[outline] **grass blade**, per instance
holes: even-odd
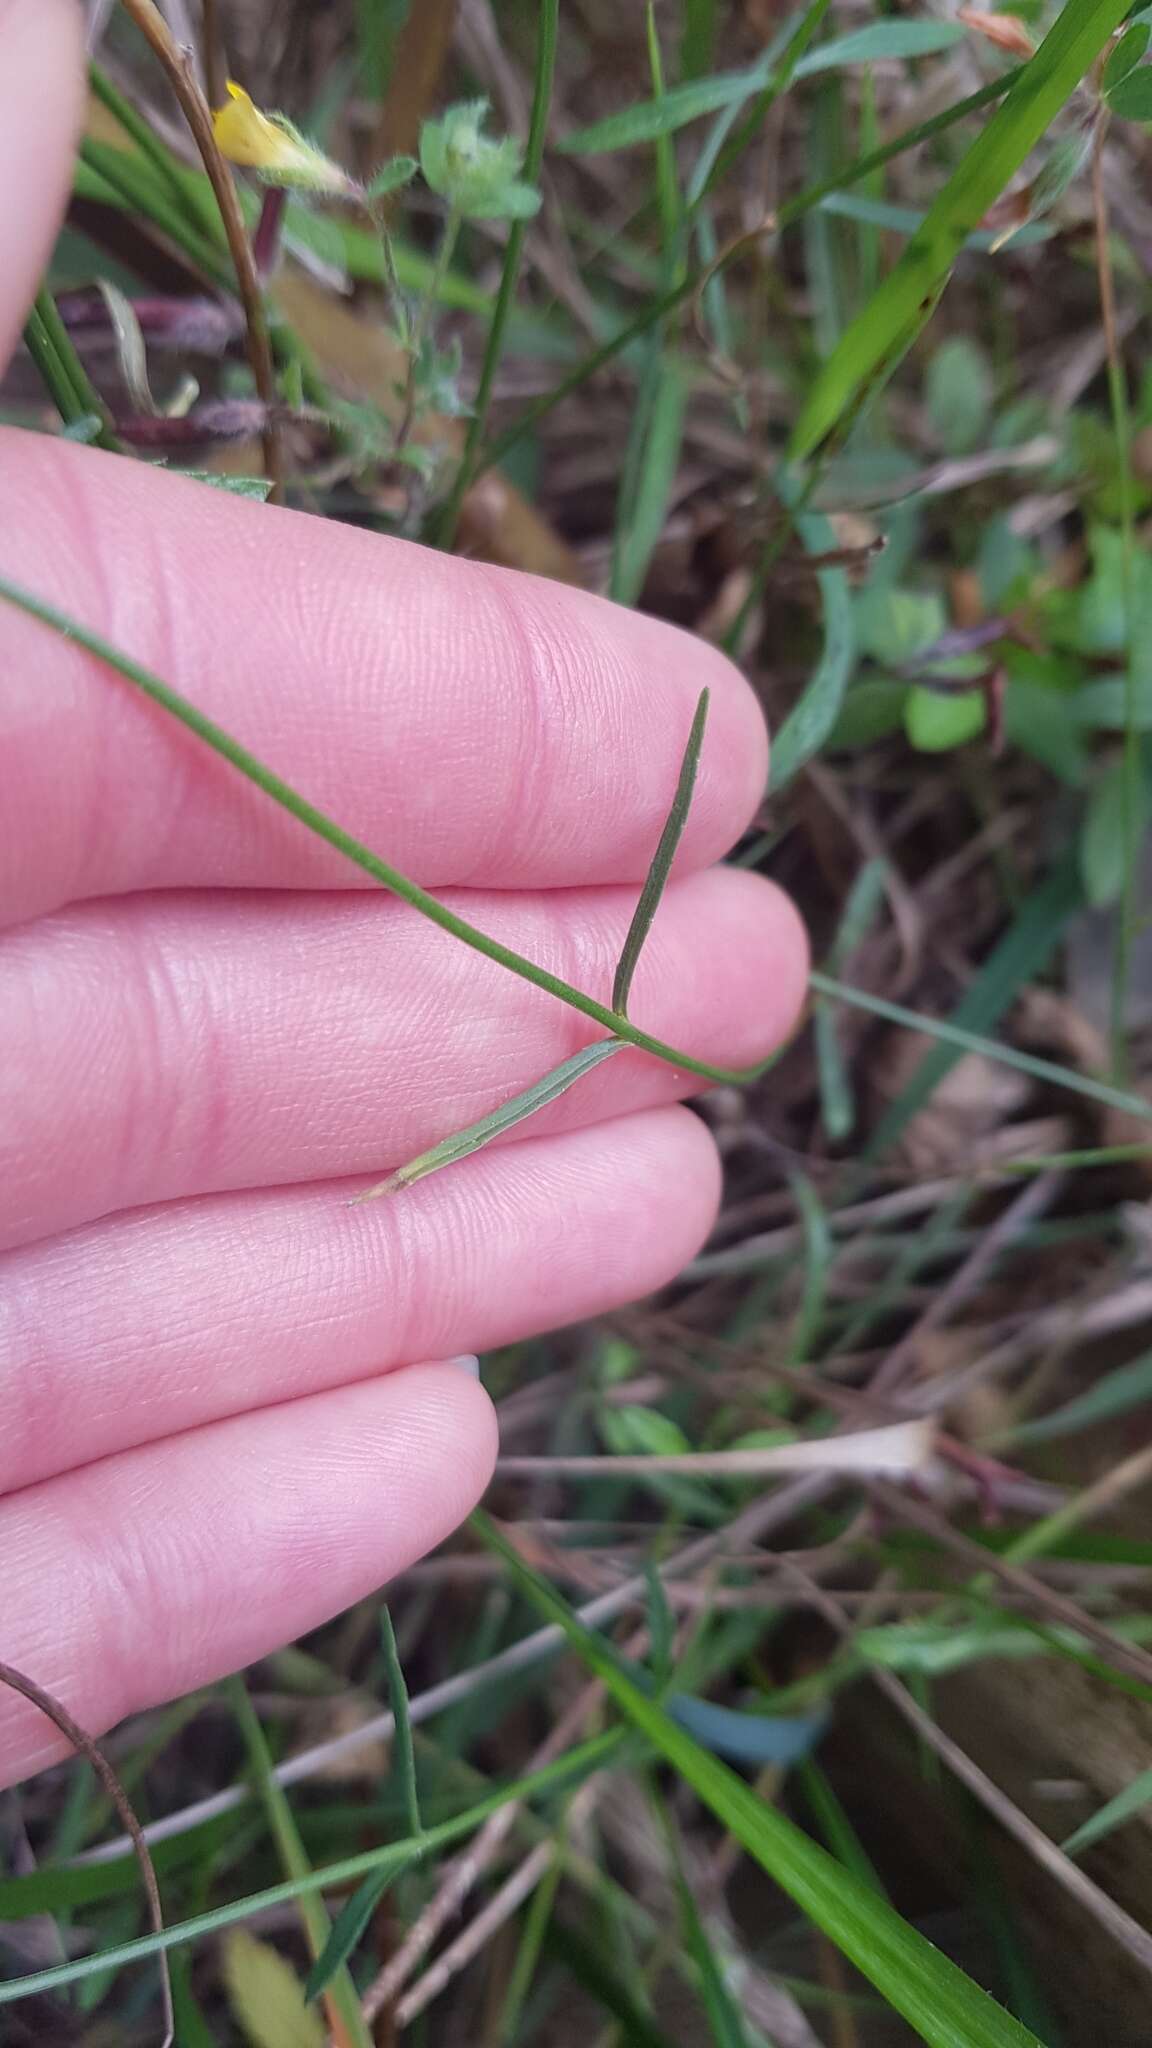
[[[627,1005],[636,966],[662,896],[685,825],[694,789],[709,707],[709,691],[704,688],[698,701],[683,756],[673,800],[618,960],[612,991],[612,1009],[619,1017],[627,1016]]]
[[[622,477],[614,540],[610,594],[617,602],[633,605],[638,601],[654,551],[662,534],[681,452],[686,390],[682,372],[673,358],[657,351],[651,357],[637,396],[637,405]]]
[[[380,1622],[382,1643],[388,1677],[389,1699],[395,1725],[393,1740],[393,1771],[402,1793],[409,1833],[416,1838],[424,1832],[420,1811],[408,1693],[389,1607],[385,1603],[381,1609]]]
[[[568,134],[556,147],[566,154],[600,154],[667,137],[703,115],[739,106],[773,83],[773,66],[762,59],[743,70],[690,81],[658,97],[629,106]],[[882,58],[917,57],[941,51],[961,40],[964,32],[957,24],[940,21],[887,21],[833,39],[797,61],[791,75],[798,79],[840,66],[872,62]]]
[[[612,1038],[585,1047],[526,1089],[468,1127],[452,1135],[400,1167],[353,1200],[358,1204],[394,1193],[482,1149],[570,1089],[583,1076],[623,1047],[623,1040]]]
[[[502,1557],[514,1582],[538,1611],[559,1624],[584,1662],[597,1673],[623,1713],[691,1787],[755,1860],[850,1959],[932,2048],[1040,2048],[1037,2039],[901,1918],[894,1910],[761,1798],[742,1778],[705,1751],[623,1672],[605,1645],[578,1621],[565,1601],[528,1566],[489,1518],[477,1514],[472,1522],[490,1548]]]
[[[1087,1391],[1049,1414],[1017,1425],[992,1439],[996,1446],[1009,1443],[1014,1446],[1046,1441],[1070,1434],[1076,1434],[1152,1401],[1152,1354],[1150,1350],[1131,1362],[1107,1373]]]
[[[856,638],[853,607],[847,573],[842,567],[826,567],[815,572],[822,600],[824,642],[820,660],[803,694],[784,720],[773,743],[769,789],[777,796],[827,739],[837,720],[856,660]],[[833,526],[821,513],[795,513],[794,526],[801,543],[810,554],[834,551],[837,543]],[[801,492],[793,480],[778,475],[773,486],[789,511],[799,502]]]
[[[851,1133],[856,1121],[856,1106],[837,1032],[834,1010],[826,1000],[818,999],[813,1006],[813,1029],[822,1117],[828,1138],[839,1143]],[[867,862],[854,881],[827,960],[827,971],[837,976],[867,932],[877,912],[885,888],[887,863],[876,857]]]
[[[983,217],[1072,94],[1128,10],[1126,0],[1067,0],[1040,46],[946,184],[894,268],[852,324],[817,377],[793,433],[789,454],[796,460],[808,456],[846,418],[875,383],[893,370],[930,316],[949,276],[960,245]]]
[[[686,1950],[696,1968],[701,2001],[707,2014],[714,2048],[750,2048],[740,2010],[728,1986],[722,1965],[714,1950],[685,1871],[681,1850],[671,1815],[653,1789],[652,1795],[658,1819],[668,1848]]]
[[[936,1037],[941,1041],[940,1052],[947,1048],[957,1053],[975,1052],[1035,1078],[1152,1123],[1152,1102],[1079,1074],[1050,1061],[1026,1054],[951,1023],[930,1019],[880,997],[847,986],[816,970],[810,980],[816,993],[830,996],[892,1022]],[[869,1158],[880,1153],[883,1128],[877,1132],[868,1149]]]
[[[1065,924],[1081,902],[1081,890],[1075,857],[1062,861],[1022,905],[1014,921],[987,957],[954,1014],[953,1024],[965,1032],[985,1032],[994,1027],[1022,989],[1043,969],[1059,941]],[[928,1052],[878,1126],[870,1142],[869,1156],[878,1156],[895,1144],[910,1120],[926,1102],[957,1062],[958,1052],[949,1049],[947,1033],[939,1033],[940,1043]]]
[[[263,1728],[241,1675],[228,1682],[227,1690],[240,1726],[252,1773],[283,1867],[290,1879],[297,1880],[311,1875],[311,1867],[287,1797],[274,1775]],[[337,1958],[327,1977],[326,2005],[331,2029],[341,2048],[373,2048],[371,2035],[361,2014],[359,1999],[350,1974],[342,1966],[343,1958]],[[299,1894],[298,1910],[312,1956],[322,1956],[330,1942],[332,1929],[327,1910],[318,1893],[309,1891]]]
[[[1078,1854],[1103,1838],[1134,1815],[1152,1799],[1152,1768],[1143,1772],[1110,1800],[1061,1844],[1064,1854],[1071,1856]]]

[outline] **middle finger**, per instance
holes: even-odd
[[[0,1073],[0,1245],[17,1246],[119,1210],[178,1197],[386,1170],[488,1112],[602,1032],[584,1017],[448,936],[395,899],[200,892],[104,900],[65,911],[0,938],[7,1041]],[[802,994],[807,952],[796,912],[774,886],[736,870],[708,870],[670,887],[640,961],[631,1009],[644,1026],[715,1064],[747,1064],[767,1054],[791,1028]],[[451,895],[483,928],[584,989],[605,998],[636,896],[629,888],[532,895]],[[630,1050],[590,1075],[530,1126],[535,1135],[671,1100],[695,1085],[669,1065]]]

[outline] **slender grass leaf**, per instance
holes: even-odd
[[[1131,1818],[1152,1800],[1152,1768],[1142,1773],[1109,1801],[1060,1845],[1067,1856],[1078,1855]]]
[[[804,77],[834,68],[890,60],[918,58],[941,52],[962,40],[966,32],[960,24],[937,19],[909,20],[891,18],[874,22],[861,29],[849,32],[821,44],[796,66],[796,77]]]
[[[847,1072],[836,1031],[835,1012],[826,1000],[817,1000],[813,1009],[814,1037],[824,1125],[829,1137],[837,1142],[849,1134],[855,1122],[855,1107]],[[854,880],[827,960],[827,972],[838,974],[867,934],[879,909],[886,883],[887,865],[881,858],[869,859]]]
[[[686,824],[695,784],[708,713],[710,694],[707,688],[700,693],[682,760],[672,803],[617,963],[612,992],[612,1008],[617,1015],[625,1017],[635,969],[664,890]]]
[[[1041,2048],[1035,2037],[871,1891],[770,1805],[723,1763],[707,1753],[620,1669],[605,1646],[579,1622],[565,1601],[525,1563],[500,1531],[483,1515],[473,1520],[487,1544],[502,1557],[513,1579],[535,1607],[562,1628],[580,1657],[597,1673],[621,1710],[803,1912],[835,1943],[932,2048]]]
[[[610,593],[617,602],[633,605],[639,599],[651,560],[663,532],[681,453],[686,393],[684,378],[674,358],[660,354],[653,361],[650,392],[635,416],[635,459],[624,469],[633,471],[626,500],[618,508],[614,546]]]
[[[674,133],[704,115],[738,107],[773,83],[773,66],[763,60],[744,69],[687,82],[654,99],[639,102],[568,134],[556,147],[568,154],[599,154],[648,142]],[[888,59],[918,57],[938,52],[963,39],[963,28],[943,21],[891,21],[879,22],[834,39],[799,57],[790,70],[795,80],[839,67]]]
[[[933,311],[963,241],[977,225],[1068,100],[1127,11],[1125,0],[1067,0],[1040,46],[946,184],[894,268],[852,324],[816,378],[793,433],[789,454],[796,460],[807,456],[841,423],[879,380],[891,373]]]
[[[1152,1402],[1152,1350],[1137,1359],[1105,1375],[1087,1392],[1046,1416],[1018,1425],[994,1440],[1015,1445],[1045,1441],[1078,1433]]]
[[[904,235],[914,234],[922,225],[925,215],[923,211],[884,200],[845,192],[831,192],[819,202],[818,210],[868,226],[885,229]],[[1051,239],[1054,230],[1043,222],[1033,221],[1021,227],[1013,236],[1013,247],[1017,249]],[[966,238],[965,248],[993,251],[1000,235],[990,230],[976,230]]]
[[[804,764],[823,746],[836,724],[856,660],[855,620],[847,574],[842,567],[826,567],[817,571],[817,583],[821,594],[824,643],[819,662],[802,695],[782,723],[773,743],[769,787],[773,795],[779,794]],[[820,513],[796,510],[802,499],[802,487],[781,469],[772,485],[786,507],[794,513],[794,527],[803,547],[812,555],[835,551],[838,539],[829,521]]]
[[[262,1725],[249,1696],[243,1677],[238,1675],[228,1682],[227,1690],[237,1716],[253,1776],[284,1871],[290,1879],[298,1880],[311,1874],[311,1866],[287,1796],[275,1776]],[[362,2016],[358,1994],[342,1958],[337,1958],[326,1977],[326,2003],[330,2027],[338,2033],[344,2048],[373,2048],[371,2033]],[[302,1892],[296,1907],[313,1957],[323,1955],[331,1940],[331,1924],[325,1903],[316,1892]],[[253,2039],[262,2048],[266,2038],[270,2047],[279,2040],[274,2031],[264,2038],[249,2027]],[[257,1972],[257,1959],[250,1949],[244,1949],[248,1976]],[[239,1934],[233,1937],[237,1955],[249,1937]],[[306,2009],[304,1988],[297,1985],[293,1972],[291,1981]],[[259,2000],[254,1990],[251,2012],[259,2011]],[[273,1967],[269,1962],[264,1973],[270,1975]],[[327,2030],[321,2029],[322,2041]]]
[[[657,1814],[667,1841],[687,1953],[695,1966],[701,2000],[707,2015],[715,2048],[750,2048],[740,2010],[728,1986],[723,1966],[715,1951],[687,1879],[673,1822],[662,1802],[656,1800]]]
[[[310,2001],[321,1995],[341,1967],[346,1964],[361,1940],[379,1903],[412,1859],[408,1858],[364,1879],[349,1898],[333,1922],[327,1942],[313,1964],[304,1988],[305,1998]]]
[[[810,977],[815,992],[835,997],[893,1023],[936,1037],[941,1043],[927,1056],[924,1067],[939,1054],[949,1053],[942,1070],[949,1071],[963,1053],[975,1053],[1038,1079],[1148,1122],[1152,1122],[1152,1102],[1049,1061],[1032,1056],[946,1021],[928,1019],[915,1012],[834,980],[817,970]],[[887,1118],[870,1142],[866,1157],[876,1156],[891,1143]],[[920,1069],[914,1080],[921,1100],[927,1100],[939,1081],[934,1076],[929,1087],[920,1081]],[[908,1089],[893,1108],[905,1111]],[[901,1115],[900,1128],[906,1119]]]
[[[353,1200],[361,1204],[395,1192],[486,1147],[571,1088],[582,1077],[624,1046],[622,1040],[609,1038],[584,1048],[527,1088],[484,1117],[417,1156]]]
[[[1057,945],[1066,922],[1081,901],[1075,855],[1065,858],[1024,904],[1010,928],[989,955],[947,1026],[933,1033],[940,1042],[928,1052],[879,1123],[868,1147],[868,1157],[877,1157],[897,1142],[910,1120],[928,1100],[965,1051],[987,1052],[992,1041],[974,1042],[974,1034],[986,1031],[1000,1020],[1018,994],[1046,964]],[[1084,1079],[1043,1061],[1045,1080],[1063,1074],[1062,1084],[1080,1088]],[[1002,1048],[1007,1064],[1036,1072],[1014,1048]]]
[[[611,1968],[600,1948],[585,1940],[571,1927],[561,1925],[555,1918],[546,1931],[544,1942],[545,1952],[555,1958],[590,1997],[614,2017],[622,2029],[627,2048],[677,2048],[675,2044],[644,2008],[616,1970]]]
[[[871,1890],[883,1897],[886,1890],[828,1777],[814,1757],[808,1756],[800,1762],[797,1776],[819,1829],[831,1851],[843,1865]]]
[[[827,1215],[814,1184],[808,1176],[797,1171],[790,1175],[790,1184],[800,1218],[804,1251],[804,1277],[799,1311],[789,1338],[785,1363],[791,1366],[812,1356],[823,1314],[833,1253],[833,1241]]]
[[[385,1603],[381,1608],[380,1621],[382,1643],[388,1680],[389,1700],[394,1719],[394,1730],[392,1750],[393,1772],[402,1795],[409,1833],[417,1837],[423,1832],[418,1793],[413,1735],[409,1707],[408,1690],[401,1663],[393,1624],[389,1608]]]

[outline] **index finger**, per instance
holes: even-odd
[[[245,501],[117,457],[32,436],[1,435],[0,572],[104,636],[170,682],[377,853],[428,886],[549,887],[642,880],[660,832],[700,688],[712,688],[711,718],[678,867],[697,868],[724,853],[746,825],[766,784],[766,738],[751,689],[720,653],[674,629],[576,590]],[[347,887],[356,873],[94,657],[8,605],[0,609],[0,741],[7,797],[0,811],[0,903],[9,922],[77,898],[168,886]]]

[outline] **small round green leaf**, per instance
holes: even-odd
[[[987,716],[984,695],[978,691],[946,694],[915,686],[909,691],[904,714],[905,731],[912,745],[922,752],[943,752],[961,746],[977,736],[984,728]]]

